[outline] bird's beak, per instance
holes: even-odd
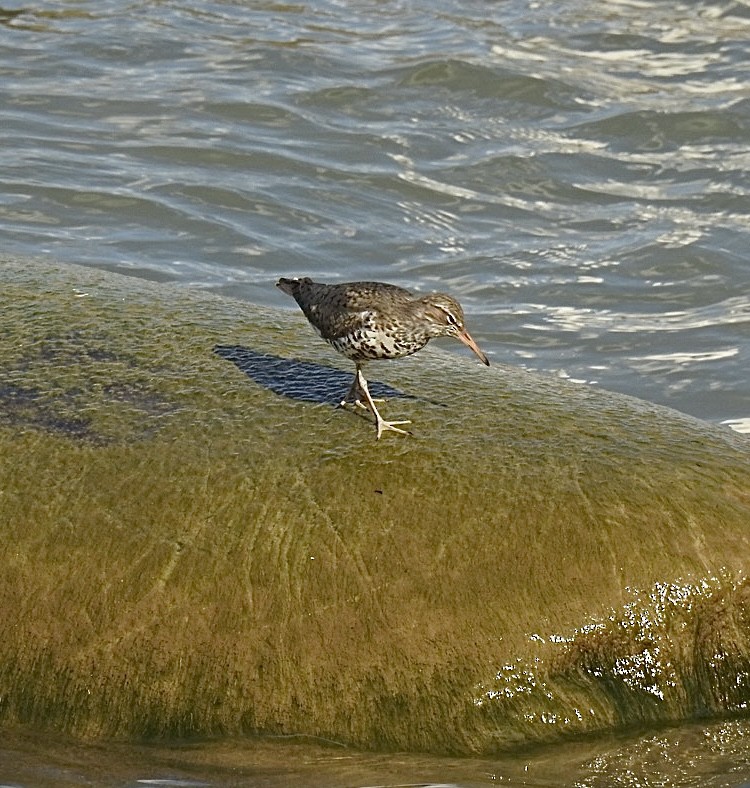
[[[457,335],[457,338],[474,352],[485,365],[489,366],[490,363],[485,354],[481,350],[466,329],[462,329]]]

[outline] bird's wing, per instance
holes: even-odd
[[[376,313],[372,310],[355,310],[343,308],[334,313],[329,313],[328,318],[320,330],[324,339],[334,340],[343,336],[352,335],[368,330],[376,317]]]

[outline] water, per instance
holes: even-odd
[[[749,5],[744,1],[663,3],[659,0],[621,0],[604,5],[583,0],[460,0],[367,0],[303,2],[38,2],[30,6],[10,0],[0,11],[0,226],[4,252],[87,264],[160,281],[175,281],[267,305],[295,308],[273,285],[278,276],[308,274],[324,280],[381,279],[424,290],[445,288],[464,302],[472,333],[492,359],[635,395],[750,433],[750,268],[746,261],[750,198]],[[708,759],[708,770],[720,776],[725,768]]]
[[[750,784],[750,758],[746,741],[749,734],[747,722],[726,721],[703,725],[609,737],[483,759],[437,757],[399,753],[360,753],[332,742],[302,737],[272,737],[252,741],[178,742],[168,745],[88,744],[57,736],[33,736],[9,732],[0,745],[0,787],[73,788],[86,785],[107,786],[164,786],[168,788],[286,788],[291,785],[318,788],[481,788],[500,785],[557,788],[749,788]]]

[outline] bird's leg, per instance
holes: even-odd
[[[347,393],[339,404],[340,407],[343,407],[350,402],[361,405],[359,385],[358,382],[358,376],[355,374],[351,385]]]
[[[410,420],[389,422],[384,420],[380,415],[369,392],[367,382],[358,364],[355,379],[355,384],[360,393],[364,395],[366,403],[376,420],[377,436],[378,440],[384,430],[389,430],[404,434],[412,434],[407,431],[399,428],[395,425],[410,424]]]
[[[359,365],[358,367],[351,385],[347,393],[339,404],[339,407],[343,407],[351,402],[356,406],[369,411],[369,406],[362,402],[362,394],[366,400],[369,395],[369,389],[366,395],[360,384]],[[385,402],[385,399],[381,399],[371,398],[372,402]],[[363,374],[361,379],[364,380]]]

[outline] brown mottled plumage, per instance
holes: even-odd
[[[370,395],[362,369],[363,363],[369,360],[392,359],[412,354],[423,348],[431,338],[452,335],[471,348],[485,365],[490,363],[464,327],[464,315],[460,304],[448,294],[436,293],[417,296],[402,288],[381,282],[357,282],[332,285],[317,283],[306,277],[299,279],[281,278],[277,284],[281,290],[295,299],[309,321],[322,337],[338,351],[355,362],[356,372],[354,381],[342,404],[353,398],[360,403],[359,394],[364,396],[366,406],[376,418],[377,438],[386,430],[406,433],[395,425],[411,423],[407,421],[389,422],[382,419]]]

